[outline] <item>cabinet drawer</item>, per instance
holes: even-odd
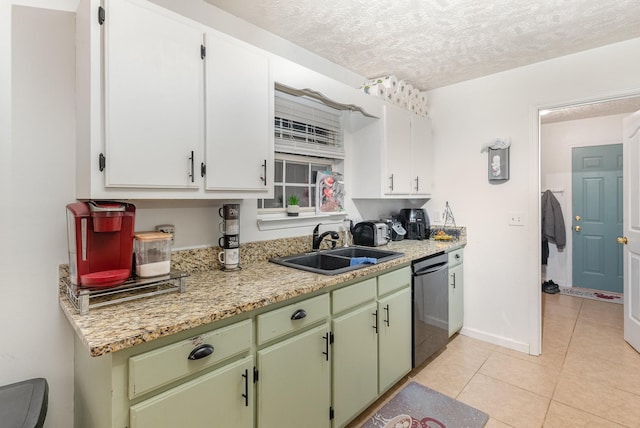
[[[328,294],[318,296],[257,316],[257,341],[259,345],[292,332],[299,330],[305,327],[325,318],[329,315],[329,298]],[[294,314],[299,314],[301,318],[293,320]]]
[[[170,345],[129,358],[129,398],[133,399],[154,389],[218,363],[226,359],[239,354],[250,349],[252,341],[252,329],[251,320],[247,320],[222,328]],[[199,346],[206,344],[210,345],[214,348],[211,354],[195,360],[188,359],[191,352]]]
[[[378,277],[378,295],[382,296],[405,287],[410,286],[411,280],[410,271],[410,267],[406,267],[389,273],[383,274]]]
[[[463,248],[459,248],[459,249],[452,251],[448,253],[448,259],[449,267],[452,267],[457,265],[463,263]]]
[[[376,296],[376,278],[372,278],[367,280],[351,285],[335,291],[332,294],[332,313],[336,314],[348,309],[355,307],[365,302],[374,300]]]

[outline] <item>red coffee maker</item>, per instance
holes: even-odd
[[[127,203],[104,201],[75,202],[67,205],[67,221],[70,279],[72,284],[89,288],[109,287],[124,283],[131,275],[132,267],[135,212],[135,206]]]

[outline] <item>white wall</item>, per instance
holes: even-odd
[[[11,22],[13,57],[8,64],[12,77],[1,82],[11,82],[10,91],[1,91],[11,103],[10,132],[2,136],[3,156],[3,183],[9,184],[0,198],[3,202],[1,225],[4,237],[2,260],[3,266],[2,297],[0,301],[0,317],[2,349],[0,353],[0,385],[34,377],[46,377],[50,387],[47,427],[72,427],[73,389],[73,331],[58,306],[58,265],[66,261],[66,237],[64,205],[74,197],[74,176],[75,114],[74,91],[75,81],[74,14],[19,6],[13,9],[13,20],[8,19],[9,9],[2,8],[2,23]],[[6,67],[7,56],[3,55],[2,64]]]
[[[541,126],[540,136],[541,152],[540,181],[542,190],[563,190],[554,193],[562,208],[567,234],[567,244],[564,251],[558,251],[554,244],[550,244],[548,265],[542,267],[543,278],[550,279],[562,286],[572,286],[572,235],[571,231],[572,219],[572,161],[571,154],[572,148],[601,145],[622,144],[622,123],[627,114],[620,114],[600,117],[546,124]]]
[[[640,91],[640,58],[635,54],[640,48],[640,38],[624,42],[504,72],[431,91],[430,100],[435,146],[435,199],[429,202],[435,206],[444,206],[444,201],[449,200],[457,221],[468,227],[468,245],[465,251],[465,321],[464,333],[527,352],[537,353],[540,335],[540,261],[538,108],[555,107]],[[492,185],[487,182],[487,154],[480,152],[481,146],[497,137],[510,137],[512,141],[511,154],[511,179],[504,184]],[[509,212],[525,213],[525,226],[508,226]]]

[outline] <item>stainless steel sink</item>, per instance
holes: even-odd
[[[396,252],[371,248],[357,247],[347,247],[308,253],[297,254],[283,257],[270,258],[270,262],[286,266],[316,273],[328,275],[334,275],[339,274],[368,266],[370,264],[351,264],[351,258],[357,258],[364,257],[376,259],[376,263],[382,263],[403,256],[403,253]]]

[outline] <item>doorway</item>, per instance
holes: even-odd
[[[567,246],[563,252],[558,252],[554,245],[550,246],[550,257],[549,264],[541,269],[540,279],[544,280],[552,278],[562,286],[573,285],[572,252],[572,235],[571,231],[572,221],[571,148],[575,146],[619,144],[623,141],[622,127],[624,118],[640,108],[640,94],[627,94],[606,100],[586,101],[572,105],[558,106],[548,110],[540,109],[538,118],[539,180],[540,190],[553,190],[563,207],[567,231]],[[539,325],[540,341],[534,348],[542,352],[542,324]],[[586,119],[598,125],[589,127],[583,126]],[[542,298],[538,302],[538,309],[542,315]],[[536,292],[541,293],[540,283]],[[570,129],[569,125],[577,125]]]
[[[622,143],[622,120],[633,111],[640,109],[640,96],[626,98],[564,107],[552,110],[549,114],[540,116],[540,191],[551,190],[560,203],[565,221],[567,240],[565,250],[559,250],[552,243],[549,247],[549,257],[547,265],[541,268],[541,281],[552,280],[561,287],[571,287],[577,285],[581,287],[590,288],[574,281],[574,237],[577,233],[572,227],[579,225],[575,220],[575,215],[585,216],[580,213],[573,213],[574,209],[573,205],[574,195],[572,180],[573,148],[615,145]]]

